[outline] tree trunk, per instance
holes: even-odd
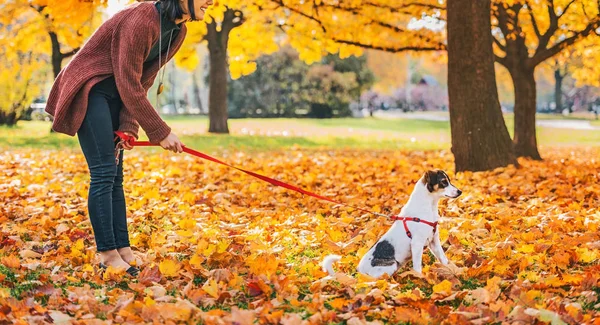
[[[0,125],[13,126],[16,124],[18,120],[17,115],[15,110],[12,110],[14,111],[8,112],[0,111]]]
[[[561,74],[560,68],[556,68],[554,72],[555,80],[555,90],[554,94],[555,100],[555,106],[556,104],[555,111],[557,113],[561,113],[563,108],[562,101],[562,94],[563,96],[562,88],[562,84],[564,77],[565,76]]]
[[[57,34],[53,32],[49,32],[50,40],[51,38],[52,56],[52,63],[54,78],[56,78],[60,72],[62,67],[62,64],[63,56],[60,50],[60,43],[59,43]]]
[[[514,148],[515,154],[519,157],[526,157],[537,160],[542,160],[537,147],[536,126],[536,84],[534,74],[534,69],[530,69],[522,67],[518,69],[509,69],[513,81],[515,92],[514,121]]]
[[[227,58],[228,38],[232,29],[241,26],[245,20],[243,12],[227,8],[219,29],[215,21],[207,26],[207,34],[205,38],[208,42],[210,70],[209,79],[209,132],[214,133],[229,133],[227,121],[228,117],[227,104],[228,71]]]
[[[201,114],[204,112],[202,103],[202,99],[201,92],[197,78],[196,73],[195,73],[193,74],[192,75],[193,85],[193,89],[195,100],[197,104]]]
[[[455,157],[455,171],[484,171],[517,163],[513,150],[509,134],[503,119],[496,86],[490,26],[490,0],[449,0],[447,4],[448,29],[448,82],[452,144],[452,151]]]
[[[214,133],[229,133],[227,121],[228,117],[227,104],[227,88],[228,84],[227,77],[227,48],[222,46],[223,31],[216,31],[217,26],[215,22],[208,26],[208,32],[207,36],[208,42],[210,67],[209,84],[209,132]]]

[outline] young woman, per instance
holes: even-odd
[[[130,247],[127,225],[125,200],[123,190],[123,152],[116,150],[114,131],[119,130],[137,138],[140,125],[152,142],[160,144],[164,149],[182,153],[182,143],[151,105],[146,95],[161,67],[165,65],[179,49],[186,35],[186,21],[202,21],[206,8],[212,4],[212,0],[159,0],[133,4],[116,14],[101,25],[55,80],[49,96],[46,111],[54,117],[53,130],[73,136],[77,135],[91,175],[88,202],[88,210],[102,267],[112,266],[125,269],[134,277],[140,270],[130,264],[140,265]],[[124,149],[132,149],[126,145]]]

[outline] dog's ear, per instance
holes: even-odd
[[[427,188],[429,192],[434,192],[436,185],[437,187],[438,181],[438,172],[436,171],[430,171],[432,170],[425,172],[424,176],[423,177],[423,182],[424,184]]]

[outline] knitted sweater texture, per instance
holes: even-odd
[[[120,115],[119,131],[130,132],[137,138],[140,125],[152,143],[158,143],[169,135],[171,129],[162,119],[147,98],[147,91],[151,87],[160,68],[158,59],[144,63],[153,45],[158,39],[160,32],[158,12],[153,2],[139,2],[131,5],[116,14],[100,26],[80,50],[58,75],[49,95],[45,111],[54,117],[53,130],[73,136],[77,133],[86,115],[89,91],[97,83],[113,75],[123,104]],[[174,40],[169,53],[162,55],[161,66],[171,59],[181,46],[186,34],[186,25],[182,24],[181,29]]]

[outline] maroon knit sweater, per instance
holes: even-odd
[[[158,143],[170,134],[171,129],[160,117],[147,98],[147,91],[151,87],[160,68],[157,59],[143,64],[153,44],[157,41],[160,33],[159,18],[154,2],[139,2],[131,5],[116,14],[100,26],[82,48],[59,74],[54,83],[47,102],[46,112],[54,117],[52,130],[74,136],[83,122],[87,109],[89,91],[94,85],[108,77],[114,75],[123,106],[121,110],[119,130],[132,133],[137,138],[140,125],[152,143]],[[162,66],[178,51],[186,35],[186,27],[183,23],[181,29],[174,41],[168,56],[162,55]]]

